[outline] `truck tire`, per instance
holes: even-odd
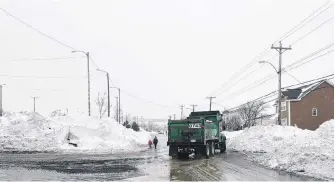
[[[178,153],[178,158],[180,159],[184,159],[189,158],[189,154],[185,153]]]
[[[178,154],[178,147],[172,146],[170,146],[169,149],[169,156],[176,157]]]
[[[213,156],[215,155],[215,146],[213,141],[211,142],[210,143],[210,155]]]
[[[224,153],[226,150],[226,142],[225,141],[221,144],[220,153]]]
[[[210,156],[210,149],[209,142],[207,142],[204,148],[204,154],[206,158],[209,158]]]

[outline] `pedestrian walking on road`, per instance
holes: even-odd
[[[155,135],[154,141],[153,139],[153,143],[155,147],[155,149],[156,149],[158,141],[157,137]]]
[[[151,139],[149,139],[148,144],[150,149],[151,149],[152,143]]]

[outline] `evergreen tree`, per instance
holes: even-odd
[[[139,125],[135,122],[133,122],[131,128],[135,131],[139,131]]]
[[[123,126],[127,128],[131,128],[131,126],[128,120],[126,120],[123,125]]]

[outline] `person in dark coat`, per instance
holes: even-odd
[[[158,140],[156,136],[155,137],[153,141],[153,143],[155,147],[155,150],[158,142]]]

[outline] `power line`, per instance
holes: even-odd
[[[217,102],[221,102],[229,98],[234,97],[240,94],[250,90],[261,85],[270,80],[276,76],[275,74],[270,74],[265,77],[243,88],[236,92],[232,93]],[[333,50],[326,53],[317,57],[313,58],[313,59],[306,62],[295,67],[291,68],[295,64],[307,59],[325,50],[334,44],[332,43],[312,53],[311,54],[300,59],[287,66],[284,67],[283,70],[291,70],[301,66],[316,59],[332,52]]]
[[[334,74],[331,74],[329,75],[318,78],[302,82],[302,83],[290,85],[288,86],[282,87],[282,89],[284,89],[292,87],[301,85],[305,85],[306,83],[313,84],[318,82],[324,79],[332,79],[328,77],[334,76]],[[269,93],[253,100],[247,102],[253,102],[263,100],[270,97],[274,96],[277,92],[278,91],[273,91]],[[230,109],[227,110],[233,110],[239,107],[244,104],[241,104],[241,105],[234,107]],[[314,83],[309,83],[312,82]],[[276,100],[278,99],[273,99]],[[274,95],[271,95],[272,94]]]
[[[122,92],[129,96],[142,101],[155,105],[161,107],[167,108],[171,108],[176,109],[176,107],[173,107],[160,104],[156,103],[153,102],[139,97],[128,93],[123,90],[120,92]]]
[[[317,15],[313,17],[312,16],[315,14],[329,3],[331,1],[328,1],[316,10],[295,26],[286,33],[281,38],[274,42],[275,43],[279,42],[279,40],[283,40],[285,39],[300,29],[308,23],[327,10],[332,6],[333,6],[333,4],[317,14]],[[211,95],[217,95],[219,94],[214,94],[216,90],[220,90],[225,88],[225,86],[229,85],[229,83],[236,79],[242,72],[247,69],[260,58],[264,56],[270,49],[271,51],[271,46],[267,48],[261,53],[261,54],[256,57],[243,68],[238,72],[235,74],[227,81],[223,84],[217,89],[213,90],[210,94]],[[306,22],[304,21],[311,17],[312,17],[311,19]],[[306,23],[304,24],[303,24],[304,22]],[[315,31],[317,28],[314,30]],[[300,28],[297,28],[298,27]]]
[[[68,45],[50,36],[37,29],[33,27],[27,23],[23,21],[17,17],[13,15],[4,9],[2,8],[0,8],[0,10],[1,10],[7,14],[8,15],[25,25],[30,28],[42,35],[56,42],[65,47],[69,48],[73,50],[79,51],[79,50],[74,48],[74,47]]]
[[[35,79],[82,79],[86,77],[61,77],[45,76],[21,76],[7,75],[1,74],[0,77],[4,77],[17,78]]]
[[[331,21],[329,20],[331,20],[335,17],[331,17],[331,18],[322,23],[310,31],[306,34],[296,40],[292,43],[291,43],[290,47],[291,46],[296,43],[300,41],[304,38],[306,37],[317,30],[318,29],[327,23]]]
[[[23,24],[40,34],[58,43],[63,46],[76,51],[81,51],[73,47],[58,40],[57,39],[50,36],[45,33],[44,33],[36,28],[35,28],[22,20],[15,16],[10,13],[4,9],[2,8],[0,8],[0,10],[1,10],[6,13],[6,14],[10,16],[18,21]],[[90,58],[90,59],[94,65],[95,65],[97,69],[98,67],[96,63],[95,63],[91,57]]]
[[[299,67],[316,59],[324,56],[334,51],[335,50],[331,50],[327,52],[312,59],[302,63],[292,68],[291,68],[287,70],[291,70]]]
[[[13,60],[9,60],[12,62],[21,62],[25,61],[23,62],[30,61],[42,61],[57,60],[64,60],[71,59],[75,59],[78,57],[57,57],[53,58],[32,58],[28,59],[30,58],[19,59]]]
[[[283,40],[290,36],[291,35],[298,30],[302,28],[302,27],[310,22],[315,19],[315,18],[323,13],[331,7],[334,5],[332,4],[325,9],[320,12],[315,16],[309,20],[307,22],[306,20],[315,14],[329,3],[331,1],[328,1],[320,7],[315,11],[308,16],[298,24],[289,31],[282,37],[278,40]],[[304,24],[301,26],[299,25]],[[297,29],[295,28],[300,27]],[[305,23],[305,24],[302,23],[306,22]],[[295,29],[297,30],[294,30]]]
[[[298,60],[286,66],[285,67],[286,70],[291,70],[290,68],[295,65],[311,57],[316,55],[321,52],[326,50],[334,45],[334,43],[333,43],[326,45],[327,46],[321,48],[314,52],[313,52],[310,54],[301,58]]]

